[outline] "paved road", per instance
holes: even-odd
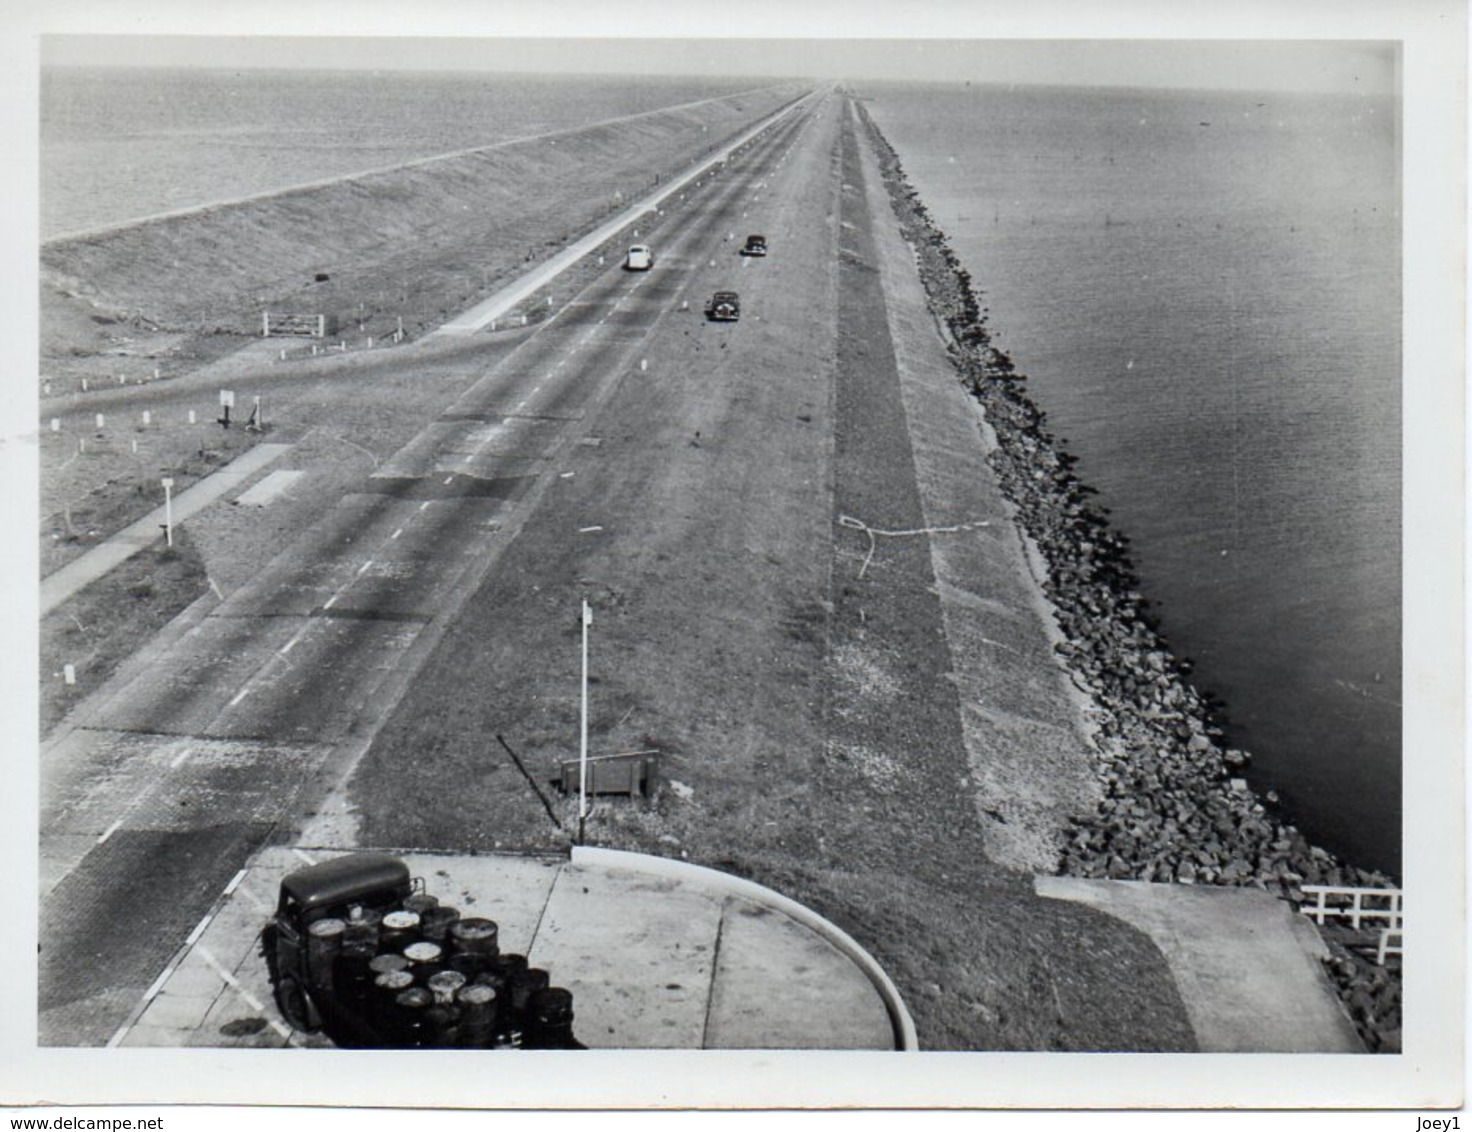
[[[611,269],[548,322],[514,346],[486,349],[487,373],[417,437],[343,498],[323,521],[254,580],[202,617],[175,625],[148,657],[130,666],[88,703],[87,713],[43,750],[40,1032],[43,1044],[82,1045],[106,1042],[230,877],[256,848],[290,828],[357,755],[461,609],[557,481],[556,458],[578,447],[586,420],[638,366],[652,329],[698,305],[688,269],[721,252],[750,197],[808,117],[788,118],[691,195],[685,220],[660,247],[660,270],[639,276]]]
[[[786,107],[758,122],[710,157],[668,182],[662,189],[643,198],[561,251],[544,263],[441,327],[437,334],[468,334],[481,330],[503,316],[585,256],[651,211],[678,194],[693,182],[711,175],[711,170],[723,164],[776,122],[811,107],[820,94],[810,94],[792,107]]]

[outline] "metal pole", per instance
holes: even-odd
[[[166,520],[165,524],[166,538],[166,545],[172,548],[172,524],[171,491],[174,481],[170,478],[163,478],[162,483],[165,493],[165,502]]]
[[[591,610],[586,600],[583,600],[581,616],[582,634],[582,665],[581,700],[579,798],[579,813],[578,844],[584,844],[584,827],[587,814],[587,745],[588,723],[588,628],[591,623]]]

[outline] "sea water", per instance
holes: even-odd
[[[191,68],[42,68],[40,89],[40,205],[42,238],[283,188],[683,104],[765,85],[766,79],[574,76]]]
[[[1361,865],[1400,872],[1400,227],[1396,101],[1386,97],[967,86],[877,87],[863,89],[869,110],[973,279],[998,342],[1028,379],[1030,393],[1131,546],[1146,597],[1176,653],[1195,662],[1194,683],[1217,698],[1229,741],[1254,754],[1253,783],[1281,795],[1286,812],[1310,837]]]

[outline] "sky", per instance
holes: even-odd
[[[773,38],[382,37],[334,36],[313,37],[78,35],[44,35],[40,41],[42,62],[49,65],[119,65],[501,71],[564,73],[692,74],[824,78],[1279,90],[1326,90],[1390,93],[1396,90],[1398,50],[1393,42],[1138,40],[1077,39]]]

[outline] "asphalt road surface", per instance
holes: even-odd
[[[618,391],[698,348],[672,341],[699,335],[701,395],[645,406],[644,437],[621,436],[618,450],[654,452],[704,436],[713,447],[737,441],[730,414],[754,396],[739,381],[759,357],[783,350],[783,338],[761,332],[783,306],[792,311],[792,288],[833,286],[817,240],[804,247],[795,203],[812,197],[783,191],[803,178],[835,191],[828,168],[836,115],[791,115],[715,176],[692,186],[679,221],[662,232],[656,270],[638,275],[612,267],[532,333],[484,345],[474,357],[486,372],[430,425],[328,510],[325,517],[255,579],[201,617],[176,624],[115,679],[43,753],[40,1041],[51,1046],[107,1043],[235,871],[351,765],[522,529],[546,516],[566,517],[554,494],[571,480],[556,469],[601,447],[587,426]],[[788,453],[740,485],[748,505],[798,489],[799,525],[765,534],[775,544],[828,526],[827,504],[805,495],[825,472],[820,428],[828,394],[813,374],[794,372],[763,396],[782,400],[780,434],[748,407],[746,428],[767,434],[759,448]],[[565,533],[593,551],[600,544],[582,529],[638,512],[657,525],[679,522],[664,499],[639,493],[666,490],[699,509],[698,487],[650,479],[651,459],[634,460],[627,482],[605,449],[596,474],[620,497]],[[728,326],[707,326],[698,313],[712,289],[741,290],[744,319]],[[773,235],[773,257],[752,262],[735,255],[747,229]],[[184,393],[180,387],[114,394],[120,405],[157,404]],[[801,321],[788,319],[783,332],[802,340]],[[757,529],[780,509],[750,512]],[[804,160],[783,161],[795,145]]]

